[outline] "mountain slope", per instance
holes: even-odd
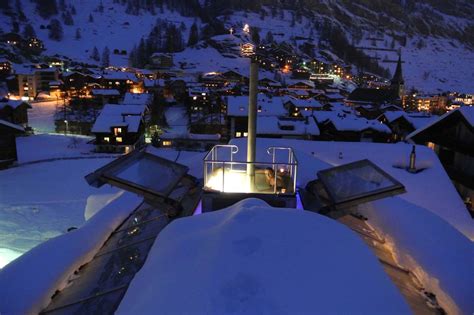
[[[107,46],[112,53],[115,49],[130,51],[142,37],[146,37],[158,19],[165,20],[180,27],[186,42],[192,22],[197,23],[201,33],[207,22],[220,21],[225,28],[239,28],[247,23],[253,28],[259,28],[261,39],[270,31],[277,42],[285,41],[295,45],[311,41],[316,47],[316,56],[320,49],[330,50],[343,59],[348,56],[326,43],[336,32],[343,34],[352,45],[358,47],[384,67],[393,72],[397,51],[401,50],[404,61],[404,70],[407,86],[430,92],[452,90],[472,93],[474,58],[472,50],[474,39],[471,30],[474,24],[471,20],[474,5],[466,0],[448,1],[425,0],[420,2],[385,0],[325,0],[274,1],[257,0],[253,1],[220,0],[196,1],[175,1],[155,0],[156,5],[147,9],[142,5],[131,6],[142,2],[127,0],[58,0],[58,14],[45,18],[41,17],[36,7],[37,0],[20,0],[21,10],[28,20],[22,22],[17,8],[11,0],[10,9],[0,12],[0,28],[5,32],[9,31],[18,23],[22,32],[26,24],[31,24],[39,37],[45,42],[46,54],[56,54],[65,55],[79,61],[94,62],[91,58],[93,48],[97,47],[100,52]],[[201,64],[200,70],[213,71],[216,63],[232,68],[242,68],[246,63],[240,60],[224,58],[216,51],[208,48],[188,48],[183,52],[177,54],[176,59]],[[53,18],[65,21],[60,15],[70,10],[74,6],[76,14],[72,15],[73,25],[63,25],[64,36],[60,42],[48,39],[49,30],[40,28],[47,26]],[[111,53],[111,63],[118,66],[128,65],[128,56]],[[81,38],[77,40],[76,35],[78,28]]]

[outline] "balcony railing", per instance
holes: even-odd
[[[234,145],[217,145],[210,150],[204,159],[204,176],[205,190],[232,193],[284,194],[285,195],[294,195],[296,191],[297,160],[292,149],[285,147],[271,147],[266,150],[268,157],[268,161],[256,162],[246,162],[237,160],[238,147]]]

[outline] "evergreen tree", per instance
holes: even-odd
[[[21,0],[16,0],[15,3],[15,8],[19,18],[22,21],[26,21],[27,19],[23,11],[23,7],[21,3]]]
[[[58,0],[58,6],[60,11],[64,11],[66,8],[65,0]]]
[[[36,8],[40,16],[46,19],[58,13],[58,10],[56,0],[34,0],[36,3]]]
[[[98,7],[97,6],[97,11],[101,13],[105,12],[104,11],[104,6],[102,0],[101,0]]]
[[[101,60],[103,68],[104,67],[108,67],[110,64],[110,52],[108,47],[106,46],[103,51]]]
[[[12,32],[15,33],[19,33],[20,29],[18,21],[14,20],[12,22]]]
[[[36,37],[36,33],[34,29],[31,24],[26,24],[23,31],[23,37],[29,39],[27,38],[31,38]]]
[[[90,56],[93,60],[98,61],[100,60],[99,52],[97,48],[97,47],[94,46],[91,56]]]
[[[80,30],[80,28],[77,28],[75,34],[75,39],[78,40],[82,38]]]
[[[91,14],[90,13],[88,20],[89,23],[93,23],[94,21],[93,15]]]
[[[56,19],[52,19],[49,26],[50,26],[49,33],[49,38],[53,40],[60,41],[62,40],[63,36],[63,29],[60,21]]]
[[[74,5],[72,5],[71,8],[71,13],[72,15],[76,15],[77,11],[76,13],[76,9]]]
[[[255,45],[256,43],[256,45],[260,44],[260,36],[259,31],[260,31],[258,27],[252,27],[251,30],[251,38]]]
[[[189,37],[188,41],[187,46],[192,46],[197,44],[199,39],[199,35],[198,28],[195,22],[194,22],[191,27],[190,30]]]
[[[67,10],[63,17],[64,21],[64,24],[67,25],[74,25],[73,17],[72,16],[70,12],[68,11]]]
[[[274,38],[272,32],[270,31],[268,31],[265,38],[265,42],[268,44],[270,44],[274,42]]]

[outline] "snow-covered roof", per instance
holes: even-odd
[[[115,229],[119,226],[143,200],[134,194],[122,191],[114,198],[117,198],[100,211],[78,229],[51,239],[34,248],[3,268],[0,273],[0,308],[4,314],[38,314],[49,304],[54,293],[66,286],[69,278],[79,267],[90,261]]]
[[[342,131],[363,131],[369,129],[384,133],[391,133],[392,131],[386,125],[382,123],[377,120],[370,120],[350,114],[338,112],[317,112],[315,116],[318,122],[322,122],[327,123],[331,122],[337,130]]]
[[[295,107],[300,108],[320,108],[324,106],[320,103],[320,102],[315,99],[312,98],[308,99],[300,99],[289,96],[284,96],[283,99],[283,103],[291,102]]]
[[[314,119],[310,118],[306,120],[304,119],[282,119],[278,117],[274,116],[257,116],[257,135],[286,135],[290,136],[307,135],[317,136],[320,135],[320,131]]]
[[[123,104],[132,105],[146,105],[150,104],[152,98],[152,94],[144,93],[126,93],[122,102]]]
[[[138,79],[134,73],[118,71],[115,71],[111,72],[106,72],[102,74],[102,76],[104,79],[111,80],[129,80],[134,82],[138,82]]]
[[[409,308],[372,253],[355,234],[343,225],[317,214],[293,209],[273,208],[263,201],[256,199],[246,199],[224,210],[178,220],[170,224],[158,237],[150,252],[144,265],[132,281],[116,313],[121,314],[148,314],[158,310],[165,314],[319,314],[352,313],[380,314],[385,313],[410,313]],[[181,299],[186,296],[186,303]]]
[[[126,105],[107,104],[103,108],[100,114],[97,118],[93,126],[92,131],[94,133],[107,133],[111,132],[111,127],[128,127],[128,132],[138,132],[139,128],[145,109],[145,105]]]
[[[25,104],[30,108],[32,107],[26,102],[21,100],[3,99],[4,100],[0,100],[0,109],[2,109],[8,106],[14,109],[24,104]]]
[[[120,92],[118,90],[114,89],[92,89],[91,92],[92,95],[96,95],[111,96],[119,96],[120,94]]]
[[[257,114],[264,116],[278,116],[287,114],[287,110],[283,107],[282,98],[278,97],[268,97],[264,94],[258,94],[257,99],[257,108],[261,107],[261,111]],[[237,116],[244,117],[248,116],[248,104],[249,100],[247,95],[243,96],[227,96],[227,116]]]
[[[6,126],[7,127],[12,128],[19,131],[24,132],[25,130],[22,126],[0,119],[0,125]]]
[[[154,80],[146,78],[144,80],[144,86],[148,88],[157,86],[164,87],[165,85],[165,81],[162,79],[158,79]]]
[[[414,131],[406,137],[409,139],[415,136],[421,132],[442,121],[446,118],[458,112],[462,114],[462,115],[470,125],[474,127],[474,106],[464,106],[457,109],[448,112],[438,118],[433,120],[433,121]]]

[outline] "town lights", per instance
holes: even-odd
[[[248,34],[250,33],[250,28],[249,24],[245,24],[243,28],[243,31]]]

